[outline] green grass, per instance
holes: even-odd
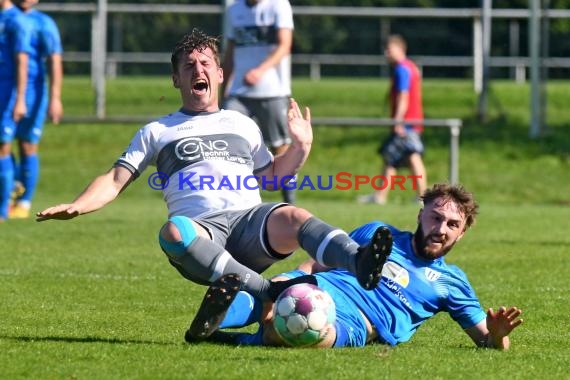
[[[431,117],[460,117],[465,120],[461,150],[461,178],[481,202],[481,217],[447,259],[465,269],[485,308],[513,304],[523,308],[525,323],[512,334],[512,349],[506,352],[478,349],[446,314],[426,322],[410,342],[391,349],[376,345],[360,349],[317,350],[229,347],[206,344],[190,346],[183,343],[182,335],[198,306],[205,288],[182,279],[159,250],[155,235],[167,216],[160,194],[147,187],[146,173],[112,204],[96,213],[66,222],[9,221],[0,226],[0,378],[92,379],[273,378],[281,379],[360,378],[409,379],[462,379],[510,377],[516,379],[566,379],[570,354],[568,322],[570,285],[568,279],[570,236],[567,232],[570,152],[567,107],[568,82],[550,84],[550,134],[535,141],[528,139],[528,88],[504,82],[492,85],[495,99],[488,124],[478,124],[473,117],[476,101],[468,82],[452,81],[425,82],[426,113]],[[49,124],[42,142],[42,176],[33,209],[71,200],[94,176],[107,169],[122,152],[139,126],[132,124]],[[374,151],[385,129],[316,127],[314,149],[303,173],[311,176],[348,171],[357,174],[374,174],[379,163]],[[395,191],[389,205],[380,208],[355,204],[353,191],[302,191],[298,203],[335,225],[348,229],[374,219],[385,220],[403,229],[414,229],[417,208],[409,203],[412,192]],[[381,116],[385,82],[373,80],[363,81],[337,80],[315,83],[295,81],[296,98],[319,116]],[[165,80],[135,78],[109,82],[109,114],[165,114],[178,106],[177,95]],[[426,131],[426,162],[431,183],[445,179],[447,174],[447,133],[443,131]],[[64,94],[67,115],[79,115],[92,112],[86,79],[67,78]],[[306,256],[301,252],[268,270],[268,276],[293,267]],[[277,194],[263,194],[268,199],[279,199]]]

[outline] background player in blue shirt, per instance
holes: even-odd
[[[5,0],[0,0],[0,223],[8,217],[8,210],[14,179],[14,165],[11,155],[11,144],[16,128],[16,123],[22,119],[27,112],[25,98],[27,83],[28,55],[32,53],[31,40],[31,27],[20,10],[15,7],[11,1]]]
[[[312,272],[317,279],[319,287],[329,292],[336,304],[337,320],[318,347],[362,346],[371,342],[379,342],[392,345],[408,341],[420,325],[439,312],[447,312],[471,338],[477,346],[508,349],[510,345],[508,334],[523,322],[519,317],[522,311],[516,307],[500,307],[496,312],[491,309],[484,312],[465,274],[458,267],[446,264],[444,257],[463,236],[467,229],[474,223],[478,207],[471,194],[459,186],[437,184],[423,194],[424,207],[419,213],[416,233],[402,231],[381,222],[372,222],[359,227],[350,234],[355,241],[362,244],[381,226],[385,226],[392,233],[393,241],[391,253],[383,269],[381,282],[374,290],[367,291],[360,288],[353,275],[341,269],[328,270],[312,261],[302,263],[298,270],[283,274],[282,278],[289,278]],[[270,312],[266,312],[260,330],[255,334],[215,332],[210,338],[214,340],[238,344],[267,345],[285,345],[273,331]],[[240,327],[260,318],[260,302],[254,302],[249,306],[253,299],[243,292],[239,292],[220,327]],[[191,341],[196,339],[187,333],[186,340]],[[230,295],[234,290],[228,289]]]
[[[62,65],[62,45],[59,31],[55,22],[50,16],[33,8],[39,0],[16,0],[15,4],[24,12],[28,23],[32,26],[31,44],[33,49],[29,57],[28,68],[28,83],[26,91],[26,104],[28,112],[18,123],[16,133],[19,145],[20,160],[16,177],[23,187],[23,192],[15,201],[14,206],[10,212],[10,218],[27,218],[39,176],[38,144],[41,137],[45,120],[47,113],[55,124],[59,123],[63,113],[61,98],[61,90],[63,74]],[[49,90],[45,77],[49,76]]]

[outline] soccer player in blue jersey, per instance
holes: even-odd
[[[0,222],[7,220],[11,193],[13,188],[14,180],[14,165],[11,155],[11,142],[16,130],[16,125],[27,113],[25,95],[27,84],[28,56],[33,52],[31,44],[31,27],[20,10],[9,0],[0,0]]]
[[[478,207],[471,194],[459,186],[437,184],[425,192],[422,198],[425,206],[418,214],[418,226],[415,233],[402,231],[382,222],[371,222],[356,229],[349,235],[357,242],[365,242],[380,227],[388,227],[393,238],[391,253],[383,268],[381,281],[375,289],[367,291],[358,286],[353,275],[341,269],[328,269],[311,261],[303,263],[297,270],[283,274],[280,278],[290,278],[311,273],[316,277],[319,287],[328,292],[336,303],[337,319],[322,341],[316,345],[322,347],[363,346],[368,343],[377,342],[392,345],[408,341],[420,326],[438,312],[447,312],[460,326],[477,346],[504,349],[510,348],[509,333],[522,323],[521,310],[515,307],[484,311],[464,272],[457,267],[446,263],[444,257],[463,236],[466,231],[475,221]],[[227,343],[250,345],[285,345],[273,330],[270,311],[261,317],[261,303],[243,292],[239,292],[219,327],[240,327],[260,319],[264,320],[256,334],[214,332],[209,339]],[[197,339],[187,332],[186,340],[191,342]],[[228,295],[232,295],[233,289],[226,289]]]
[[[16,133],[20,158],[16,178],[22,185],[23,191],[14,202],[13,207],[10,211],[9,218],[28,218],[32,200],[39,176],[40,165],[38,155],[38,147],[47,113],[54,124],[59,123],[63,113],[61,98],[61,91],[63,75],[62,62],[62,45],[59,31],[55,22],[50,16],[33,8],[39,0],[16,0],[15,4],[24,12],[28,23],[32,25],[32,52],[29,57],[28,66],[28,76],[25,100],[28,113],[18,122]],[[50,77],[48,86],[46,77]]]

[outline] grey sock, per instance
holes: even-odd
[[[294,204],[296,200],[296,190],[294,189],[288,189],[282,188],[281,191],[283,199],[283,201],[289,204]]]
[[[315,217],[311,217],[299,228],[298,239],[300,246],[304,249],[318,262],[329,267],[337,267],[346,269],[352,272],[355,272],[355,259],[359,246],[342,230],[331,226]]]
[[[236,261],[225,249],[207,238],[198,236],[192,242],[187,248],[185,254],[179,257],[175,257],[171,256],[171,259],[177,262],[184,270],[189,278],[193,281],[202,284],[207,283],[211,283],[223,275],[233,273],[240,275],[242,282],[242,290],[249,292],[249,293],[262,299],[268,299],[267,291],[269,287],[270,282],[262,277],[261,275]]]

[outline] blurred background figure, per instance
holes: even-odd
[[[38,146],[43,130],[45,119],[47,113],[54,124],[58,124],[63,114],[61,98],[61,90],[63,77],[62,60],[62,47],[60,35],[57,25],[50,16],[33,8],[39,1],[35,0],[15,0],[14,3],[21,9],[32,29],[32,35],[31,39],[32,51],[29,57],[28,68],[28,77],[25,100],[28,112],[17,124],[16,137],[18,141],[19,160],[15,160],[17,170],[15,174],[16,184],[13,196],[13,204],[9,214],[10,218],[28,218],[32,200],[38,182],[40,166],[38,155]],[[46,80],[49,75],[49,87]]]
[[[294,27],[292,9],[288,0],[237,0],[227,8],[225,33],[226,43],[223,64],[224,75],[226,79],[223,85],[222,96],[227,96],[223,105],[224,109],[235,110],[255,119],[261,129],[265,143],[276,156],[288,149],[290,141],[287,126],[287,113],[291,91],[291,65],[290,58]],[[295,184],[291,183],[282,190],[283,200],[288,203],[295,203]]]
[[[14,164],[11,154],[11,143],[16,132],[16,125],[27,113],[25,98],[27,83],[28,57],[32,52],[31,41],[31,29],[23,14],[10,0],[0,0],[0,141],[0,222],[7,220],[11,193],[14,186],[14,177],[15,173]]]
[[[406,121],[423,120],[423,115],[421,81],[421,74],[414,62],[407,58],[407,46],[405,40],[400,35],[392,35],[388,38],[385,50],[386,57],[391,67],[391,84],[389,96],[391,117],[398,122],[393,126],[390,134],[380,147],[379,152],[384,162],[382,173],[388,183],[381,185],[382,189],[372,194],[357,197],[360,203],[366,203],[385,204],[392,185],[392,179],[396,174],[396,169],[407,165],[414,176],[418,176],[415,185],[418,203],[427,186],[427,174],[422,158],[424,148],[420,135],[423,131],[423,125],[407,123]]]

